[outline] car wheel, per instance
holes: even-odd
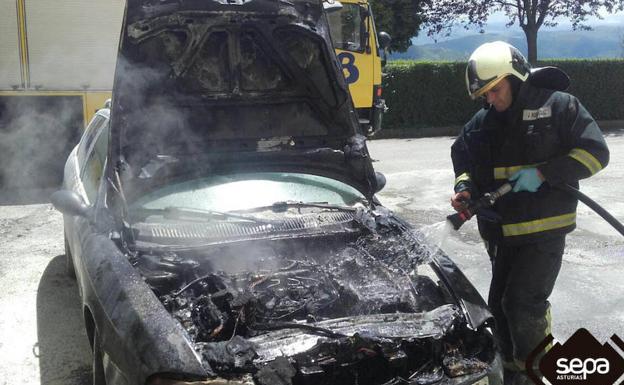
[[[96,329],[93,336],[93,360],[92,364],[93,378],[92,385],[106,385],[106,381],[104,373],[103,360],[103,355],[101,346],[100,341],[99,334]]]
[[[66,274],[71,278],[76,278],[75,270],[69,245],[66,235],[64,233],[64,238],[65,260],[65,266]]]

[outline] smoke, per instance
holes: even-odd
[[[247,272],[268,272],[275,271],[288,265],[291,261],[286,256],[292,256],[292,251],[288,251],[285,247],[258,245],[254,245],[254,247],[250,247],[244,250],[237,250],[240,252],[234,253],[225,251],[223,254],[227,253],[227,257],[220,255],[219,257],[211,259],[211,267],[213,271],[221,271],[230,274],[237,274]]]
[[[84,124],[82,90],[110,90],[119,35],[125,2],[121,0],[112,0],[104,3],[92,2],[88,4],[26,3],[26,13],[30,87],[35,90],[48,91],[55,90],[76,91],[77,96],[52,96],[42,92],[36,96],[26,95],[0,96],[0,190],[3,201],[29,203],[35,199],[24,198],[24,193],[40,191],[43,198],[36,201],[47,201],[48,195],[43,189],[54,189],[60,187],[65,162],[69,153],[78,140]],[[0,68],[0,72],[6,75],[0,82],[0,88],[7,89],[20,82],[12,79],[20,79],[19,66],[13,67],[7,65]],[[2,7],[13,26],[6,25],[10,32],[18,26],[15,22],[15,7]],[[2,49],[8,61],[0,60],[1,64],[19,62],[17,52]],[[94,17],[85,17],[88,13]]]
[[[83,122],[82,115],[82,99],[77,97],[22,96],[0,97],[0,185],[2,189],[13,191],[23,189],[59,187],[62,180],[63,168],[67,156],[76,142]]]
[[[191,128],[197,129],[205,127],[206,122],[200,126],[195,126],[190,123],[190,109],[184,107],[181,100],[177,100],[175,86],[170,78],[170,67],[161,65],[161,63],[149,63],[145,64],[133,62],[129,59],[120,56],[117,63],[115,91],[111,124],[115,131],[116,138],[120,140],[126,160],[133,168],[132,173],[136,176],[142,174],[140,168],[145,166],[158,155],[182,156],[201,152],[202,137]]]

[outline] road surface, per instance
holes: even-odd
[[[375,169],[384,173],[387,179],[387,186],[378,194],[382,203],[404,217],[411,223],[427,232],[438,244],[442,237],[442,249],[451,256],[486,299],[491,275],[490,263],[479,237],[475,221],[470,221],[458,231],[445,234],[440,223],[452,210],[449,203],[454,179],[450,157],[451,138],[425,138],[412,140],[387,140],[371,141],[369,147],[372,157],[378,160],[375,164]],[[581,327],[588,329],[602,342],[614,333],[624,337],[624,238],[605,221],[583,204],[579,202],[577,229],[567,237],[567,244],[559,277],[551,298],[553,321],[553,336],[562,343]],[[619,220],[624,222],[624,133],[606,135],[611,154],[610,165],[593,177],[581,182],[581,190],[604,207]]]
[[[61,215],[46,202],[50,191],[41,191],[32,196],[3,192],[0,196],[0,348],[0,385],[28,384],[61,385],[90,384],[90,351],[80,313],[76,285],[64,273]],[[570,235],[559,280],[552,296],[554,325],[552,334],[563,343],[579,327],[587,328],[602,342],[614,333],[624,338],[624,239],[587,208],[580,204],[577,230]],[[388,179],[387,187],[378,195],[382,202],[435,239],[443,239],[440,223],[450,211],[449,201],[453,180],[449,155],[452,138],[427,138],[408,140],[380,140],[370,142],[370,150],[377,170],[382,171]],[[471,221],[458,232],[448,233],[442,247],[460,266],[482,294],[486,297],[490,274],[489,262],[478,236],[475,223]],[[611,135],[607,138],[612,154],[611,166],[582,184],[582,190],[603,205],[617,217],[624,220],[624,199],[620,190],[624,185],[624,136]]]

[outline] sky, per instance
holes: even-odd
[[[588,22],[592,25],[614,25],[619,24],[624,26],[624,12],[618,12],[613,14],[609,14],[603,11],[603,21],[595,17],[588,18]],[[507,18],[504,13],[500,12],[490,16],[489,21],[497,23],[506,23],[508,19]],[[561,18],[560,25],[567,25],[568,28],[571,24],[568,20],[562,19]]]
[[[412,40],[414,45],[433,44],[437,41],[440,42],[460,37],[480,33],[476,27],[471,27],[468,31],[459,26],[450,36],[439,35],[435,37],[428,37],[426,30],[421,30],[418,36]],[[509,19],[503,12],[499,12],[492,15],[488,18],[488,23],[485,28],[485,33],[495,33],[509,30],[522,32],[517,23],[509,28],[505,26]],[[621,11],[613,14],[609,14],[603,11],[603,20],[593,17],[588,19],[587,24],[592,27],[605,26],[620,26],[624,35],[624,12]],[[551,28],[547,27],[543,27],[539,30],[572,30],[571,24],[569,20],[561,18],[558,25]]]

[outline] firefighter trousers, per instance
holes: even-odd
[[[525,368],[524,363],[527,357],[550,332],[550,306],[548,299],[552,291],[561,266],[565,242],[565,235],[553,239],[517,246],[496,245],[488,244],[488,250],[492,263],[492,279],[488,299],[488,304],[495,318],[496,330],[495,334],[505,363],[506,372],[522,372]]]

